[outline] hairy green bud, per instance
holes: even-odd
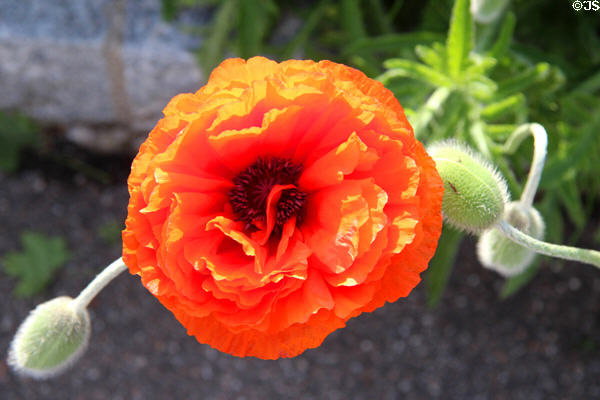
[[[483,266],[496,271],[505,277],[509,277],[517,275],[523,272],[532,262],[535,256],[535,252],[512,241],[496,229],[492,229],[483,233],[480,238],[477,245],[477,251],[478,257]],[[507,205],[505,214],[505,218],[508,223],[522,232],[539,240],[543,240],[545,225],[541,216],[535,208],[526,206],[519,202],[512,202]]]
[[[39,305],[33,310],[20,326],[10,346],[8,357],[8,363],[17,373],[38,379],[49,378],[61,373],[74,363],[83,353],[86,349],[90,333],[90,319],[87,310],[75,308],[73,299],[65,296],[56,298]]]
[[[496,171],[494,167],[481,156],[465,146],[455,141],[451,140],[437,143],[429,147],[427,151],[434,160],[438,171],[444,183],[445,191],[442,204],[442,210],[445,220],[456,227],[472,233],[479,233],[494,226],[502,219],[505,205],[509,199],[506,183],[501,175]]]

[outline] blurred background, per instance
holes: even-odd
[[[546,220],[548,241],[598,249],[600,245],[600,183],[598,157],[600,145],[600,3],[563,0],[471,0],[340,0],[0,0],[0,292],[0,383],[3,399],[151,399],[174,398],[233,399],[431,399],[600,399],[600,271],[590,266],[540,257],[523,273],[507,279],[481,266],[475,252],[476,239],[445,228],[438,252],[421,284],[405,299],[349,321],[347,327],[330,335],[320,347],[295,358],[272,361],[234,358],[197,343],[133,276],[125,275],[113,281],[90,306],[93,332],[90,348],[74,369],[53,380],[38,382],[13,375],[4,359],[10,341],[21,321],[36,304],[59,295],[74,296],[106,265],[121,254],[120,237],[128,199],[126,181],[133,156],[172,95],[196,91],[225,57],[263,55],[280,61],[291,58],[327,59],[348,64],[383,82],[401,101],[418,137],[425,144],[451,136],[467,142],[495,162],[508,181],[513,198],[518,198],[529,169],[533,144],[529,138],[514,155],[503,153],[501,145],[516,127],[527,122],[543,123],[549,135],[549,156],[535,204]],[[460,58],[459,67],[447,60]]]

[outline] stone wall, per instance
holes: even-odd
[[[100,151],[123,150],[124,147],[135,148],[160,117],[162,109],[173,95],[183,92],[193,92],[203,84],[204,78],[193,53],[194,49],[201,45],[200,40],[185,33],[181,22],[170,24],[162,20],[160,0],[0,0],[0,109],[18,110],[44,123],[58,125],[70,139]],[[187,23],[201,24],[207,17],[200,12],[188,17]]]

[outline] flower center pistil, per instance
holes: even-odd
[[[290,159],[272,157],[274,158],[260,158],[236,176],[233,180],[234,187],[229,191],[229,198],[232,208],[238,219],[246,223],[246,229],[263,227],[266,219],[267,200],[271,191],[275,185],[292,185],[297,186],[302,170],[301,165],[294,164]],[[282,227],[292,216],[296,216],[296,223],[301,222],[303,208],[307,197],[306,193],[294,187],[283,190],[277,203],[275,216],[274,233],[281,233]]]

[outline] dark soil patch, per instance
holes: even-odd
[[[0,364],[1,399],[40,399],[320,399],[585,399],[600,397],[600,271],[581,264],[567,263],[559,270],[545,257],[542,270],[528,288],[507,301],[499,301],[497,294],[504,279],[480,266],[475,256],[473,239],[465,242],[441,305],[433,311],[427,308],[422,284],[407,298],[350,321],[347,327],[329,336],[321,347],[294,358],[268,362],[251,358],[241,359],[220,353],[186,335],[185,329],[142,287],[137,277],[125,274],[110,284],[90,306],[93,330],[90,348],[75,368],[53,380],[39,382],[14,376],[3,360]],[[0,350],[4,356],[11,339],[21,321],[36,304],[60,295],[76,295],[103,267],[120,255],[120,245],[106,243],[97,232],[105,223],[124,220],[128,198],[124,173],[109,184],[100,184],[83,174],[28,167],[15,175],[0,175],[0,254],[19,248],[19,233],[28,229],[65,237],[75,255],[44,294],[28,300],[13,297],[14,280],[0,272]],[[592,239],[584,239],[581,246],[594,246]]]

